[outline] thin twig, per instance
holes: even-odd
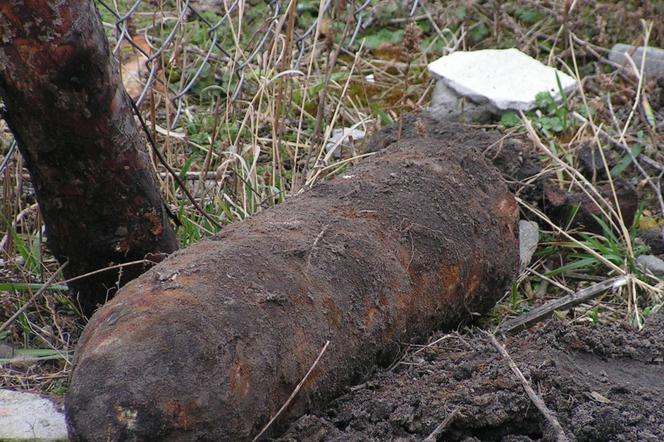
[[[317,357],[305,375],[295,388],[287,400],[277,412],[270,420],[254,438],[253,442],[257,441],[267,430],[284,410],[285,410],[297,394],[316,366],[323,355],[327,348],[330,343],[329,339],[325,344]]]
[[[483,332],[490,338],[492,344],[507,362],[510,368],[519,380],[528,396],[537,409],[541,412],[554,430],[556,439],[559,442],[566,442],[569,440],[566,435],[565,432],[554,413],[547,407],[543,400],[533,389],[507,351],[496,339],[495,336],[487,332]]]
[[[626,285],[631,277],[627,275],[615,277],[563,297],[553,300],[533,309],[527,313],[504,323],[499,326],[497,331],[501,333],[512,333],[530,327],[535,324],[544,320],[552,315],[554,311],[564,310],[590,300],[596,297],[608,289],[614,289]]]
[[[422,442],[437,442],[437,436],[446,429],[456,416],[460,408],[458,407],[452,411]]]
[[[62,282],[64,284],[83,279],[99,273],[101,273],[112,270],[142,264],[150,264],[155,265],[157,262],[149,260],[144,259],[118,264],[102,268],[83,274],[70,278]]]
[[[325,113],[325,108],[329,85],[331,78],[333,69],[336,65],[337,59],[345,41],[348,35],[353,14],[349,11],[346,18],[345,26],[338,44],[334,51],[329,56],[322,88],[319,93],[319,101],[312,138],[312,145],[315,146],[319,143],[321,136],[323,121]]]
[[[134,112],[138,118],[148,141],[152,149],[155,153],[162,164],[172,176],[184,193],[200,214],[206,218],[210,223],[219,229],[223,227],[207,213],[200,205],[189,191],[180,177],[175,171],[167,162],[162,153],[157,148],[143,117],[142,116],[135,102],[129,96],[129,100]],[[166,209],[165,204],[163,209]]]
[[[11,230],[15,230],[17,225],[31,212],[39,206],[36,202],[20,211],[12,222],[10,231],[5,234],[0,241],[0,252],[4,251],[6,247],[9,242],[9,239],[11,234]]]
[[[311,248],[308,255],[307,260],[306,273],[309,269],[311,264],[311,259],[317,245],[320,240],[323,236],[327,230],[329,228],[330,224],[326,224],[320,232],[315,239]]]
[[[66,261],[55,271],[38,291],[25,303],[6,321],[0,326],[0,333],[6,329],[17,317],[21,314],[42,294],[52,285],[58,275],[67,265],[69,261]]]
[[[13,154],[17,148],[17,143],[15,139],[11,142],[11,143],[10,147],[2,162],[1,164],[0,162],[0,174],[1,176],[5,169],[8,165],[13,155]]]

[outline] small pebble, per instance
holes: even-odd
[[[539,239],[539,228],[537,223],[532,221],[520,220],[519,223],[519,245],[521,269],[525,269],[530,263],[533,255],[538,245]]]
[[[653,275],[658,276],[664,276],[664,261],[656,256],[652,255],[642,255],[636,258],[637,264],[645,270],[650,271]]]

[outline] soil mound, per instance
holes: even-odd
[[[430,435],[439,424],[454,413],[445,429],[430,440],[449,441],[529,441],[552,440],[552,432],[543,416],[528,398],[521,384],[484,332],[471,331],[464,334],[439,335],[431,340],[438,343],[412,351],[390,371],[380,372],[366,383],[356,386],[321,413],[302,417],[289,428],[279,441],[420,441]],[[642,331],[616,326],[608,327],[570,326],[556,320],[510,337],[499,339],[531,385],[555,414],[572,441],[664,441],[664,313],[652,316]]]

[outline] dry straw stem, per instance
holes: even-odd
[[[330,136],[331,130],[335,123],[339,114],[339,111],[342,105],[342,100],[340,99],[337,104],[336,108],[321,146],[315,162],[316,166],[314,168],[309,174],[304,185],[310,188],[317,180],[323,171],[329,167],[321,165],[321,159],[325,151],[325,145]],[[363,45],[362,44],[356,53],[350,69],[350,73],[347,78],[342,90],[341,97],[346,95],[349,85],[363,49]]]
[[[353,17],[352,10],[349,8],[346,15],[346,21],[342,35],[334,51],[328,56],[325,77],[324,76],[323,86],[319,93],[319,102],[317,110],[316,118],[312,140],[313,146],[317,145],[320,140],[321,130],[325,113],[325,108],[328,88],[329,86],[333,70],[336,65],[337,59],[341,51],[350,30],[351,21]]]
[[[615,229],[621,232],[623,241],[625,242],[631,253],[631,242],[627,240],[629,235],[622,216],[619,212],[619,204],[614,191],[613,193],[616,209],[611,205],[597,189],[583,174],[566,162],[561,159],[556,155],[543,143],[533,127],[529,119],[521,111],[521,118],[524,125],[532,142],[555,163],[568,174],[571,179],[598,208]],[[604,161],[605,166],[607,161]]]
[[[330,343],[328,339],[315,360],[307,372],[302,379],[297,385],[289,397],[278,411],[253,439],[253,442],[259,440],[262,435],[266,432],[273,423],[289,405],[295,397],[317,365]]]
[[[216,227],[220,229],[223,227],[215,220],[203,209],[190,192],[183,181],[166,160],[157,147],[149,130],[135,102],[130,98],[130,102],[133,109],[140,122],[149,143],[152,149],[157,156],[159,160],[172,176],[190,201],[196,208],[200,214]],[[177,221],[177,218],[169,212],[169,215]]]
[[[578,291],[569,295],[553,300],[531,310],[527,313],[521,316],[500,325],[497,331],[501,333],[512,333],[530,327],[535,324],[544,320],[552,315],[554,311],[566,310],[581,303],[586,302],[598,296],[605,291],[609,289],[614,289],[626,285],[632,277],[628,275],[624,275],[606,280],[600,283]]]
[[[301,142],[301,138],[307,100],[309,93],[310,78],[311,78],[319,37],[321,30],[322,18],[325,10],[324,6],[325,0],[320,0],[318,11],[319,13],[316,21],[317,23],[315,30],[312,47],[310,54],[309,62],[307,68],[306,78],[304,84],[302,98],[302,103],[300,106],[300,111],[297,128],[296,137],[296,149],[294,155],[294,162],[297,163],[299,152],[299,147]],[[293,190],[298,190],[300,185],[298,179],[299,175],[296,170],[294,173],[292,187],[293,185]]]
[[[527,269],[527,273],[531,273],[539,278],[547,284],[551,284],[557,287],[563,291],[569,294],[575,293],[573,290],[558,282],[558,281],[538,272],[532,266]],[[583,280],[587,279],[587,276],[584,276]],[[516,282],[520,283],[521,279]],[[526,275],[522,278],[525,279]],[[540,260],[538,263],[542,262]]]
[[[635,258],[630,236],[621,213],[619,204],[612,181],[610,181],[617,212],[611,206],[597,190],[580,172],[563,161],[542,143],[529,120],[521,113],[522,120],[532,141],[564,170],[568,172],[575,182],[579,183],[582,190],[594,203],[621,234],[621,238],[628,254],[628,259],[634,260]],[[625,274],[629,271],[622,269],[583,243],[577,240],[551,221],[542,213],[519,198],[520,203],[553,227],[557,232],[562,234],[606,265],[621,274]],[[633,277],[628,284],[628,306],[629,310],[634,310],[634,317],[639,327],[643,326],[638,310],[636,285],[647,286],[647,290],[657,294],[659,290]],[[603,207],[607,207],[618,223],[617,227],[613,219]],[[607,167],[606,159],[602,156],[605,167]]]
[[[155,265],[155,262],[149,260],[143,259],[115,265],[109,266],[102,268],[64,280],[61,284],[64,284],[83,279],[104,272],[108,271],[136,265]]]
[[[518,197],[517,200],[521,206],[527,209],[548,224],[557,233],[562,235],[579,247],[597,259],[597,260],[616,272],[620,275],[630,275],[629,269],[624,269],[616,265],[594,250],[572,236],[554,223],[543,213]],[[629,295],[628,298],[628,304],[629,312],[634,311],[634,319],[639,328],[644,327],[638,310],[637,295],[637,286],[659,298],[664,294],[664,289],[658,286],[653,286],[635,277],[631,277],[627,285]]]
[[[581,123],[591,125],[593,130],[596,130],[596,133],[613,145],[620,148],[627,155],[629,155],[631,160],[636,167],[643,178],[648,184],[656,195],[658,202],[661,215],[664,216],[664,201],[660,187],[656,185],[640,163],[641,160],[653,168],[657,170],[662,174],[664,173],[664,166],[660,164],[643,154],[639,155],[639,158],[634,157],[633,153],[627,144],[616,139],[603,128],[592,126],[589,120],[576,112],[572,112],[571,115]],[[613,119],[615,117],[612,106],[610,108]]]
[[[610,269],[621,275],[628,275],[629,271],[622,268],[613,263],[597,252],[582,242],[575,238],[563,229],[550,220],[551,219],[538,209],[521,199],[517,197],[517,200],[521,206],[527,209],[550,226],[556,233],[562,235],[579,247],[594,257]],[[662,290],[648,284],[636,278],[632,278],[633,281],[643,289],[656,293],[661,294]]]
[[[625,247],[631,260],[635,258],[628,229],[623,220],[613,182],[599,137],[602,129],[595,124],[585,91],[581,85],[579,89],[586,111],[589,116],[588,121],[594,135],[610,185],[616,208],[615,212],[609,204],[610,212],[615,215],[618,222],[618,228]],[[628,57],[638,79],[637,93],[632,107],[626,122],[620,132],[620,140],[622,145],[626,145],[625,134],[630,125],[639,102],[644,87],[643,76],[645,56],[642,60],[641,68],[637,69],[633,61]],[[645,284],[636,278],[632,278],[628,287],[629,293],[628,304],[629,310],[634,309],[634,317],[639,327],[643,326],[638,310],[636,286]],[[577,61],[571,36],[569,36],[569,42],[576,78],[580,78]],[[647,45],[653,24],[648,24],[642,20],[642,25],[644,29],[644,44]],[[655,188],[655,194],[660,202],[660,206],[664,211],[664,202],[661,202],[661,192]],[[646,284],[647,289],[661,296],[661,290],[655,288]],[[530,125],[529,132],[532,138],[534,131]],[[610,217],[606,217],[611,223],[615,225]],[[541,141],[538,145],[542,147]],[[582,175],[576,171],[577,175]],[[584,177],[583,182],[587,182]]]
[[[489,338],[492,344],[506,361],[510,368],[520,381],[525,391],[535,406],[544,416],[551,426],[555,433],[556,441],[561,442],[565,442],[569,441],[560,423],[555,415],[546,405],[542,399],[533,389],[507,351],[496,339],[494,335],[487,332],[484,332]]]
[[[3,331],[19,316],[40,296],[51,286],[61,271],[68,265],[68,261],[60,266],[49,278],[39,290],[25,303],[6,321],[0,326],[0,333]]]
[[[20,211],[16,216],[12,222],[10,230],[4,235],[0,241],[0,252],[5,251],[5,249],[9,243],[10,234],[11,230],[15,230],[18,224],[29,215],[33,211],[38,208],[38,204],[34,203]]]
[[[460,407],[456,407],[430,434],[421,442],[436,442],[438,439],[438,435],[444,431],[451,423],[455,419],[459,412]]]

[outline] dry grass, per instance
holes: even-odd
[[[561,116],[544,112],[524,116],[509,129],[497,121],[491,126],[530,140],[544,159],[541,175],[521,184],[524,189],[541,179],[552,179],[559,188],[584,192],[604,207],[607,231],[594,235],[554,224],[537,206],[538,201],[523,200],[523,216],[538,220],[544,237],[532,266],[521,274],[512,291],[494,311],[493,322],[519,314],[530,305],[620,274],[633,275],[630,284],[566,315],[569,320],[602,323],[626,320],[637,325],[662,302],[662,282],[643,273],[633,265],[636,256],[645,250],[634,237],[639,228],[664,224],[664,206],[660,193],[664,159],[661,146],[664,115],[664,88],[641,76],[638,65],[632,73],[613,72],[606,58],[606,48],[617,42],[664,46],[664,11],[653,2],[624,3],[585,1],[545,2],[524,1],[446,2],[400,1],[276,2],[216,0],[184,1],[106,1],[98,3],[113,49],[122,64],[127,87],[139,105],[154,139],[168,164],[179,173],[206,216],[200,213],[153,154],[153,159],[166,200],[181,221],[178,234],[183,247],[215,233],[219,226],[235,222],[280,202],[363,158],[361,142],[342,146],[340,158],[325,149],[334,129],[355,128],[371,133],[386,124],[399,121],[403,113],[426,109],[433,84],[425,69],[431,60],[455,50],[514,46],[581,79],[582,88],[563,103],[565,119],[562,130],[548,125]],[[0,335],[0,373],[3,385],[60,395],[65,392],[72,351],[85,322],[61,290],[48,290]],[[0,323],[10,317],[58,267],[44,245],[43,227],[28,176],[18,155],[10,149],[12,137],[4,127],[2,134],[2,195],[0,280],[14,283],[0,285]],[[578,151],[587,142],[601,147],[606,156],[623,159],[639,149],[635,159],[619,176],[636,184],[643,201],[639,226],[626,225],[609,200],[596,192],[601,179],[580,173]],[[403,51],[403,31],[413,22],[423,31],[418,51]]]

